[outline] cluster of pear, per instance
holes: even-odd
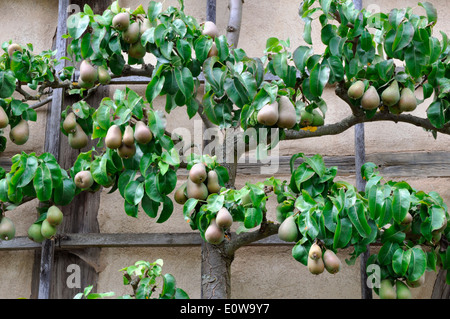
[[[229,211],[226,207],[222,207],[217,213],[215,217],[211,221],[204,234],[205,238],[208,243],[218,245],[224,240],[225,236],[225,230],[231,227],[233,220],[232,216]]]
[[[131,158],[135,155],[136,151],[136,142],[140,144],[148,144],[153,138],[153,134],[148,126],[142,121],[137,121],[134,128],[129,124],[125,126],[123,134],[120,126],[114,123],[108,130],[105,139],[105,144],[108,148],[117,150],[119,157],[126,159]]]
[[[78,84],[81,88],[85,88],[87,89],[93,87],[97,81],[99,84],[109,84],[111,80],[111,77],[108,71],[105,67],[101,65],[97,67],[91,64],[90,60],[83,60],[80,65],[80,74],[78,80]]]
[[[290,129],[294,127],[297,122],[296,110],[293,103],[291,101],[288,96],[281,96],[278,101],[264,105],[257,113],[257,120],[259,124],[270,126],[276,125],[277,127],[285,129]],[[324,124],[324,120],[320,113],[315,108],[311,113],[304,108],[300,112],[301,117],[299,123],[301,127],[314,126],[321,126]]]
[[[39,243],[43,242],[46,239],[48,239],[55,235],[57,231],[57,227],[62,223],[63,219],[63,213],[58,207],[54,205],[48,208],[46,218],[40,223],[35,223],[30,226],[28,230],[28,238],[33,241]]]
[[[308,255],[307,267],[310,272],[315,275],[318,275],[324,272],[325,268],[330,274],[334,274],[340,271],[341,266],[341,262],[340,260],[333,251],[329,249],[325,249],[323,253],[321,248],[317,243],[313,243],[310,248]]]
[[[14,238],[15,236],[16,229],[14,224],[12,220],[6,216],[2,216],[0,215],[1,220],[0,221],[0,239],[3,240],[10,240]]]
[[[383,91],[380,97],[376,88],[370,84],[365,91],[365,84],[362,80],[358,80],[351,85],[348,90],[347,93],[350,98],[356,100],[361,99],[361,107],[366,110],[375,110],[382,104],[388,107],[391,112],[395,114],[399,114],[403,112],[410,112],[415,110],[417,106],[417,100],[412,90],[406,87],[400,90],[397,80],[393,80],[391,84]]]
[[[418,287],[422,285],[425,281],[425,277],[423,274],[418,280],[414,282],[410,282],[406,281],[406,283],[400,280],[395,280],[395,283],[390,279],[383,279],[380,283],[379,291],[379,295],[380,299],[412,299],[412,295],[410,290],[408,286],[413,287]]]
[[[76,121],[76,117],[75,113],[71,112],[66,117],[63,122],[63,127],[64,131],[68,134],[68,142],[70,146],[74,149],[79,149],[83,148],[88,145],[89,139],[87,135],[82,128],[80,124]]]
[[[206,35],[211,37],[213,40],[217,37],[219,37],[219,31],[215,23],[211,21],[207,21],[203,23],[202,35]],[[207,55],[208,57],[217,56],[218,54],[218,50],[214,40],[212,46]]]

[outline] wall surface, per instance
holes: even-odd
[[[327,273],[318,276],[311,275],[303,265],[295,261],[291,255],[292,245],[274,247],[246,247],[238,250],[232,265],[232,298],[360,298],[359,259],[353,267],[343,263],[343,270],[334,276]],[[129,287],[123,287],[120,269],[140,260],[154,261],[160,257],[164,260],[163,271],[174,274],[177,284],[193,298],[200,298],[200,270],[201,252],[200,247],[184,248],[114,248],[102,249],[100,261],[103,268],[99,275],[98,292],[114,291],[118,295],[130,293]],[[245,0],[242,27],[239,45],[250,56],[262,56],[267,38],[290,39],[292,52],[297,46],[306,44],[302,39],[303,25],[297,13],[300,1],[284,0]],[[33,43],[35,53],[51,48],[57,22],[57,8],[55,0],[43,0],[31,1],[21,0],[17,1],[0,1],[0,42],[11,40],[24,44]],[[383,152],[399,153],[404,152],[447,151],[450,137],[439,135],[436,141],[429,133],[410,125],[378,122],[365,124],[366,150],[368,154]],[[175,210],[169,222],[158,224],[140,211],[137,219],[128,217],[123,210],[123,200],[118,193],[108,194],[109,188],[102,191],[100,208],[98,217],[101,233],[127,233],[131,232],[172,233],[191,232],[189,226],[183,219],[181,206],[175,204]],[[34,255],[32,251],[0,252],[0,298],[28,298],[30,294],[31,273]],[[280,155],[288,156],[300,152],[307,154],[319,153],[325,156],[354,155],[354,130],[350,129],[336,136],[312,138],[299,141],[285,141],[280,144]],[[38,122],[32,123],[30,140],[23,146],[15,146],[10,143],[1,157],[9,157],[20,151],[42,153],[45,137],[44,133],[46,110],[44,106],[38,110]],[[442,195],[446,203],[450,205],[449,178],[399,177],[418,189],[426,191],[436,190]],[[6,214],[17,223],[17,236],[26,236],[27,227],[35,220],[37,201],[31,201]],[[184,108],[178,108],[167,115],[167,130],[172,131],[182,128],[198,138],[199,117],[195,116],[193,121],[189,121]],[[328,87],[325,94],[328,108],[325,124],[335,122],[349,115],[350,111],[346,104],[334,96],[332,87]],[[450,35],[450,24],[447,0],[432,0],[439,13],[439,19],[435,32],[441,30]],[[394,7],[413,6],[419,11],[424,9],[416,6],[416,1],[392,1],[382,0],[370,5],[373,1],[363,1],[363,5],[374,10],[381,8],[385,12]],[[205,20],[205,0],[184,0],[186,13],[193,16],[200,22]],[[228,1],[217,1],[217,24],[221,33],[225,34],[228,18]],[[415,298],[430,298],[435,274],[429,273],[424,287],[411,290]],[[324,50],[320,42],[318,22],[313,25],[313,40],[315,53],[320,53]],[[263,181],[263,176],[240,175],[237,180],[237,189],[247,182]],[[133,9],[142,3],[145,9],[149,0],[122,0],[119,5]],[[425,101],[414,113],[423,116],[429,101]],[[164,99],[158,98],[154,107],[164,110]],[[349,256],[351,249],[338,253],[342,261]],[[145,86],[132,86],[134,90],[144,96]],[[178,5],[177,0],[165,0],[163,6]],[[337,176],[350,182],[355,183],[355,176]],[[124,85],[111,86],[111,97],[116,89],[125,89]],[[269,212],[275,212],[275,203],[271,200]],[[182,185],[185,177],[181,176],[177,184]],[[278,175],[282,180],[290,177]],[[376,252],[378,247],[373,247],[371,252]],[[10,134],[7,128],[4,134]]]

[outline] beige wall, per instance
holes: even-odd
[[[360,298],[359,260],[354,266],[348,266],[344,263],[342,271],[334,276],[327,273],[317,276],[311,275],[303,265],[295,261],[291,255],[291,245],[276,247],[248,247],[239,249],[232,265],[232,298]],[[165,264],[162,271],[174,274],[180,287],[187,291],[192,298],[200,298],[200,247],[188,248],[111,248],[102,250],[100,261],[104,269],[99,275],[98,292],[115,291],[118,295],[129,293],[128,287],[123,287],[120,269],[142,259],[152,261],[162,257]],[[265,48],[265,39],[273,36],[283,39],[290,39],[292,51],[304,43],[301,37],[303,26],[297,14],[300,1],[284,0],[246,0],[244,4],[243,21],[239,45],[251,56],[261,56]],[[1,22],[0,43],[11,39],[22,44],[33,43],[36,52],[50,48],[56,25],[57,7],[54,0],[31,1],[0,1],[0,12]],[[437,140],[419,128],[404,124],[382,123],[370,123],[365,125],[367,153],[448,150],[449,136],[439,136]],[[137,219],[126,216],[123,210],[123,200],[117,192],[109,195],[106,190],[102,192],[98,219],[101,233],[132,232],[191,232],[183,218],[181,207],[175,203],[175,210],[169,222],[157,224],[141,211]],[[30,297],[31,272],[34,254],[30,251],[0,252],[0,298]],[[313,138],[300,141],[285,141],[280,144],[281,155],[290,155],[301,151],[307,154],[338,155],[353,155],[353,128],[337,136]],[[42,153],[43,149],[46,107],[38,111],[38,122],[31,125],[31,137],[28,143],[20,147],[9,144],[2,156],[6,157],[20,151]],[[17,236],[26,236],[27,227],[34,221],[37,201],[33,201],[7,213],[17,224]],[[406,180],[416,188],[427,191],[436,190],[444,197],[446,203],[450,204],[450,195],[447,186],[450,181],[446,178],[434,178],[424,179],[411,177]],[[328,88],[326,94],[329,110],[325,123],[332,123],[350,114],[348,107],[333,95],[333,88]],[[193,122],[188,120],[184,108],[178,108],[168,115],[168,131],[179,127],[193,129]],[[205,0],[185,0],[186,13],[195,16],[201,23],[205,18]],[[448,12],[446,0],[432,1],[441,15],[436,28],[450,34],[450,23],[442,13]],[[228,17],[227,1],[217,1],[217,25],[224,35]],[[430,298],[435,274],[430,273],[425,287],[413,290],[414,297],[421,298]],[[414,1],[384,1],[375,1],[385,12],[394,6],[415,5]],[[312,28],[316,52],[320,53],[323,48],[319,42],[319,29],[316,23]],[[261,180],[258,176],[238,176],[237,187],[242,187],[247,181],[254,182]],[[134,8],[141,3],[146,7],[149,1],[121,0],[121,6]],[[427,104],[425,103],[414,112],[423,116]],[[176,0],[166,0],[163,6],[178,5]],[[145,93],[145,86],[133,86],[136,92]],[[342,260],[348,257],[349,250],[338,253]],[[156,107],[163,110],[163,99],[159,98]],[[269,211],[272,216],[276,205],[272,200]],[[354,176],[339,177],[354,183]],[[111,96],[116,88],[121,89],[125,86],[111,86]],[[179,177],[178,186],[183,182],[183,177]],[[371,2],[364,1],[365,7]],[[276,176],[282,179],[288,176]]]

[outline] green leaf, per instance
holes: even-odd
[[[425,253],[420,247],[416,246],[409,249],[411,250],[411,254],[409,266],[407,273],[407,277],[409,281],[415,281],[419,279],[424,273],[426,269],[427,263],[427,257]]]
[[[69,35],[75,40],[81,37],[86,30],[89,25],[90,19],[89,15],[80,12],[70,16],[67,20],[67,24],[68,30]]]
[[[429,24],[430,23],[436,23],[437,21],[437,11],[433,4],[429,2],[420,2],[417,4],[425,9]]]
[[[145,192],[144,189],[144,182],[132,181],[126,186],[124,194],[124,199],[130,203],[130,204],[137,205],[140,203],[143,197]]]
[[[399,244],[396,242],[389,241],[385,243],[384,243],[382,247],[380,249],[378,255],[378,260],[381,266],[382,265],[388,265],[392,263],[392,259],[394,255],[394,254],[399,248]]]
[[[411,259],[411,250],[404,251],[402,248],[398,248],[394,253],[392,257],[392,265],[393,269],[397,275],[401,276],[405,276]]]
[[[406,234],[404,233],[402,228],[397,224],[393,224],[386,230],[384,232],[381,236],[381,241],[382,243],[391,242],[401,243],[405,240]]]
[[[163,208],[159,217],[156,222],[158,223],[162,223],[168,220],[173,212],[174,207],[173,204],[172,200],[167,196],[164,196],[163,203]]]
[[[33,185],[36,192],[36,195],[39,200],[43,202],[47,201],[51,198],[52,192],[53,183],[52,182],[51,173],[48,167],[43,163],[37,167],[35,176],[33,180]]]
[[[406,216],[409,210],[411,203],[410,194],[408,190],[407,189],[399,188],[395,188],[393,192],[393,199],[392,203],[393,215],[394,220],[398,223],[401,223]]]
[[[348,216],[353,224],[360,235],[364,238],[369,236],[371,232],[371,228],[369,225],[365,215],[365,208],[363,203],[361,200],[357,200],[355,205],[348,207]]]
[[[56,205],[59,205],[64,206],[69,204],[73,199],[75,195],[76,190],[76,186],[72,179],[70,178],[64,178],[58,187],[54,189],[54,201]]]
[[[306,62],[309,57],[313,54],[313,52],[312,48],[305,46],[300,46],[294,51],[293,55],[293,59],[297,69],[303,72],[306,66]]]
[[[174,69],[175,78],[178,86],[181,91],[187,100],[191,98],[193,94],[194,90],[194,82],[193,77],[190,70],[188,68],[184,67],[182,70],[178,69],[179,68]]]
[[[220,61],[223,61],[227,59],[230,53],[229,50],[226,36],[225,35],[221,35],[221,36],[215,38],[215,42],[218,52],[218,57]]]
[[[415,31],[413,25],[408,21],[404,21],[406,22],[401,23],[397,29],[393,44],[392,51],[397,51],[401,50],[407,46],[411,41],[414,35]]]
[[[33,178],[34,178],[38,165],[37,159],[33,156],[31,156],[26,159],[26,164],[25,168],[17,185],[17,187],[23,187],[30,183]]]
[[[306,43],[312,45],[311,30],[311,25],[312,19],[309,17],[302,18],[304,25],[303,38]]]
[[[310,249],[303,244],[302,245],[302,241],[300,241],[296,243],[292,249],[292,255],[294,259],[300,262],[304,265],[307,266],[308,252],[309,250]]]
[[[108,158],[106,156],[98,157],[91,163],[90,169],[92,176],[95,182],[99,184],[104,186],[108,184],[109,182],[107,167],[107,159]]]
[[[245,208],[245,213],[244,226],[248,229],[253,228],[257,226],[262,222],[263,216],[261,209],[257,208],[247,208],[246,210]]]
[[[288,73],[287,54],[286,50],[285,52],[278,53],[273,55],[273,68],[275,72],[275,76],[276,75],[283,79],[287,77]]]
[[[441,101],[440,100],[436,100],[430,104],[427,110],[427,116],[433,126],[439,129],[443,127],[445,123],[445,119],[444,112]]]
[[[16,78],[15,78],[13,73],[9,70],[5,71],[0,71],[0,98],[7,98],[11,96],[14,92],[16,87]]]
[[[146,194],[145,193],[141,201],[141,205],[144,211],[150,218],[154,218],[157,216],[159,207],[160,206],[160,202],[153,201],[153,200]]]
[[[410,75],[414,78],[418,78],[421,76],[422,72],[422,67],[425,63],[425,55],[420,51],[419,47],[414,45],[409,45],[411,46],[406,47],[404,51],[405,57],[405,61],[407,69]]]
[[[333,240],[333,249],[342,248],[346,247],[350,241],[352,234],[352,224],[349,219],[344,217],[345,218],[339,218],[337,221],[336,229]]]
[[[162,89],[164,84],[165,79],[164,75],[159,77],[153,76],[147,87],[145,92],[147,101],[151,104],[155,98],[159,95]]]
[[[124,203],[124,209],[126,214],[131,217],[137,218],[138,212],[138,205],[134,205],[129,203],[129,202],[125,200]]]
[[[314,96],[319,97],[321,96],[330,76],[330,70],[329,66],[323,63],[317,63],[313,69],[311,70],[310,79],[309,77],[310,85],[310,91]]]

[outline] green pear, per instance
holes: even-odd
[[[145,18],[142,22],[138,22],[140,23],[140,35],[141,35],[147,30],[153,27],[152,26],[152,25],[149,19]]]
[[[94,180],[92,174],[89,170],[82,170],[76,174],[74,178],[74,182],[77,187],[81,189],[87,189],[91,187],[94,183]]]
[[[374,86],[369,86],[365,93],[364,94],[361,100],[361,105],[363,109],[368,110],[372,110],[377,109],[380,104],[380,97],[377,91]]]
[[[189,171],[189,178],[192,182],[197,183],[197,184],[202,183],[207,179],[207,175],[206,168],[205,164],[201,163],[197,163],[193,165]]]
[[[141,41],[138,41],[130,45],[130,47],[128,51],[128,55],[133,58],[138,59],[140,59],[144,57],[146,53],[146,49],[141,43]]]
[[[333,274],[338,273],[341,267],[341,262],[340,260],[332,250],[328,249],[327,248],[323,254],[323,260],[325,267],[325,269],[331,274]]]
[[[314,108],[312,112],[313,116],[313,117],[311,125],[314,126],[323,126],[324,124],[324,118],[321,113],[317,110],[315,109]]]
[[[214,170],[210,170],[207,175],[207,186],[209,193],[219,193],[221,186],[220,186],[217,172]]]
[[[323,258],[316,259],[318,260],[313,259],[308,256],[307,263],[308,270],[309,270],[311,274],[318,275],[324,272],[325,266],[324,268],[324,263],[322,259]]]
[[[414,281],[407,280],[406,283],[409,287],[414,288],[416,288],[424,285],[425,281],[425,272],[420,278]]]
[[[135,126],[134,133],[134,138],[138,143],[143,144],[147,144],[153,139],[153,135],[149,127],[142,121],[137,121]]]
[[[74,133],[76,128],[76,124],[77,124],[75,113],[71,112],[66,117],[63,122],[63,128],[66,133]]]
[[[401,112],[410,112],[415,110],[417,106],[417,100],[413,92],[408,88],[403,88],[401,92],[400,101],[399,99],[398,106]]]
[[[27,121],[23,119],[21,119],[17,125],[12,128],[11,127],[10,133],[9,135],[12,142],[17,145],[21,145],[25,144],[28,140],[29,136],[29,126]]]
[[[29,239],[37,243],[42,243],[45,239],[46,238],[42,236],[41,229],[41,223],[35,224],[37,223],[33,224],[28,228],[27,235]]]
[[[302,109],[300,113],[301,118],[300,119],[300,126],[303,127],[311,126],[313,122],[314,118],[314,114],[310,112],[309,113],[306,109]]]
[[[298,236],[298,230],[296,222],[293,215],[289,216],[283,221],[278,229],[278,237],[282,240],[287,242],[291,242],[296,241],[296,240]]]
[[[211,21],[207,21],[205,22],[204,23],[202,33],[204,35],[210,36],[210,37],[214,38],[219,36],[219,31],[215,23]]]
[[[279,107],[278,112],[279,116],[278,117],[277,126],[281,128],[289,129],[295,126],[296,122],[296,111],[294,106],[290,99],[286,96],[281,96],[278,102]]]
[[[135,141],[134,137],[134,133],[133,128],[129,125],[128,124],[125,128],[124,133],[122,139],[122,143],[128,146],[130,146],[134,145]]]
[[[98,78],[98,72],[96,68],[88,61],[87,60],[83,60],[80,65],[80,76],[79,76],[82,81],[86,83],[94,83]]]
[[[175,201],[179,204],[182,205],[188,200],[188,198],[185,194],[186,189],[187,185],[187,182],[185,182],[175,191],[174,196]]]
[[[188,198],[193,198],[201,200],[205,200],[208,196],[208,191],[207,186],[203,183],[197,183],[193,182],[189,177],[188,179],[186,189],[186,191]]]
[[[269,126],[275,125],[278,121],[279,114],[278,113],[278,102],[274,102],[269,104],[264,105],[258,112],[257,117],[257,121],[261,124]]]
[[[99,83],[104,84],[104,85],[109,84],[111,80],[111,76],[109,73],[108,69],[103,66],[99,66],[98,69],[98,79]]]
[[[121,130],[119,126],[115,124],[113,124],[108,130],[105,139],[105,146],[111,149],[118,149],[122,144],[122,134]]]
[[[117,14],[113,17],[112,23],[112,27],[117,30],[119,31],[123,31],[127,30],[130,24],[130,14],[126,12],[122,12]]]
[[[224,231],[216,224],[215,219],[212,219],[210,224],[207,228],[204,235],[206,240],[208,243],[217,245],[221,243],[224,239]]]
[[[3,240],[10,240],[14,238],[15,237],[16,229],[14,224],[12,220],[5,216],[1,218],[0,225],[0,239]]]
[[[322,258],[322,250],[320,246],[316,243],[313,243],[311,246],[308,254],[309,258],[313,259],[314,260],[318,260]]]
[[[124,159],[128,159],[133,157],[136,153],[136,146],[134,143],[131,145],[127,145],[123,143],[122,144],[117,150],[119,156]]]
[[[216,222],[217,226],[224,229],[227,229],[232,226],[233,220],[232,216],[229,211],[226,207],[222,207],[218,212],[216,216]]]
[[[15,43],[13,43],[8,46],[7,51],[10,58],[16,51],[18,51],[22,53],[23,51],[22,47],[19,44]]]
[[[122,37],[124,41],[130,44],[136,43],[140,38],[140,24],[137,22],[130,24],[128,28],[122,33]]]
[[[44,238],[48,239],[55,235],[57,231],[57,229],[56,227],[51,225],[46,219],[44,219],[41,226],[41,233]]]
[[[397,280],[396,283],[396,293],[397,299],[412,299],[412,295],[410,290],[407,285],[403,282],[399,280]]]
[[[395,79],[382,93],[381,96],[381,101],[382,99],[384,105],[389,106],[387,107],[392,106],[398,103],[400,99],[400,93],[398,83]]]
[[[9,123],[9,119],[4,109],[0,105],[0,129],[6,128]]]
[[[347,94],[350,98],[355,100],[358,99],[362,98],[363,94],[364,94],[365,86],[364,82],[360,80],[359,80],[355,82],[349,87]]]
[[[63,219],[63,214],[62,212],[57,206],[53,205],[52,206],[51,205],[47,211],[47,215],[46,218],[49,223],[53,226],[57,226],[61,224]]]
[[[78,80],[78,86],[81,88],[88,89],[94,87],[95,83],[93,82],[87,82],[83,81],[80,77]]]
[[[68,136],[68,141],[70,146],[74,149],[80,149],[88,145],[89,139],[85,132],[83,130],[81,126],[77,123],[76,128],[74,133],[69,133]]]
[[[390,279],[384,279],[380,282],[379,295],[380,299],[396,299],[397,297],[397,295],[393,285]]]

